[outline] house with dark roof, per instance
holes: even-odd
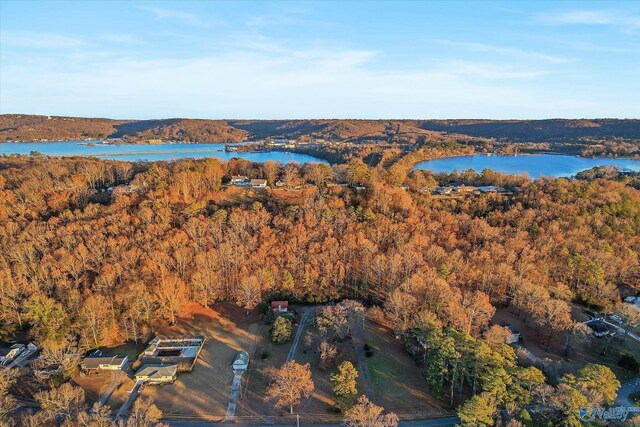
[[[85,371],[98,370],[122,370],[126,365],[129,357],[120,355],[107,355],[97,354],[95,355],[91,355],[83,359],[81,363],[81,369]]]
[[[592,320],[584,323],[593,331],[594,336],[599,337],[607,336],[611,334],[612,335],[616,333],[616,328],[607,324],[600,320]]]
[[[4,365],[8,364],[17,358],[25,349],[25,344],[14,344],[7,347],[0,347],[0,365]]]
[[[250,182],[249,178],[246,176],[232,176],[231,179],[231,184],[237,186],[247,186],[251,183]]]

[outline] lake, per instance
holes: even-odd
[[[312,162],[329,163],[324,160],[309,155],[282,151],[260,152],[224,152],[226,144],[220,143],[184,144],[173,143],[151,144],[103,144],[99,141],[64,141],[62,142],[22,142],[0,143],[0,154],[28,154],[33,151],[52,156],[94,156],[107,159],[130,161],[137,161],[142,160],[151,161],[214,157],[224,161],[233,158],[240,158],[255,162],[264,162],[268,160],[278,161],[283,164],[295,162],[301,163]],[[93,143],[95,146],[88,146],[87,143]]]
[[[497,172],[515,175],[524,173],[528,173],[532,179],[543,176],[554,177],[571,177],[581,171],[598,166],[616,166],[625,171],[640,171],[640,160],[605,158],[588,158],[566,155],[556,155],[544,154],[542,155],[477,155],[443,158],[420,162],[415,165],[415,169],[449,173],[455,170],[461,172],[465,170],[472,169],[479,173],[486,168]]]

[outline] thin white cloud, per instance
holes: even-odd
[[[169,20],[195,27],[210,27],[214,22],[204,20],[203,18],[196,14],[184,11],[172,9],[144,6],[140,6],[139,9],[149,12],[154,15],[155,18],[159,20]]]
[[[472,77],[484,79],[506,80],[517,79],[532,79],[541,77],[550,74],[550,71],[538,69],[533,69],[526,67],[517,67],[499,62],[472,61],[457,60],[453,61],[447,61],[442,63],[439,68],[455,75],[468,77]]]
[[[118,33],[103,33],[98,36],[100,40],[108,42],[116,43],[121,44],[140,44],[141,42],[139,39],[130,34]]]
[[[32,113],[71,114],[81,108],[84,115],[140,118],[149,117],[270,118],[358,117],[363,118],[416,117],[543,117],[553,115],[590,115],[585,109],[590,103],[565,94],[550,104],[546,95],[535,91],[529,84],[522,84],[523,80],[539,79],[546,71],[516,68],[497,63],[462,61],[435,63],[423,69],[388,68],[383,70],[370,66],[376,52],[364,50],[290,49],[274,54],[270,52],[250,50],[233,50],[200,58],[179,60],[145,60],[133,57],[129,59],[96,60],[90,70],[68,70],[61,64],[44,69],[30,64],[1,64],[3,77],[0,93],[0,112],[28,111]],[[56,85],[46,84],[55,80]]]
[[[57,34],[42,32],[25,31],[3,30],[0,33],[0,44],[4,46],[12,46],[24,48],[41,49],[67,49],[78,48],[86,46],[86,42],[81,39]]]
[[[538,16],[540,21],[548,24],[557,25],[602,25],[619,26],[623,29],[636,28],[640,28],[640,16],[609,10],[573,10],[569,11],[543,14]]]
[[[523,59],[529,59],[537,61],[541,61],[556,64],[572,62],[575,60],[568,57],[552,55],[515,48],[474,42],[462,42],[447,40],[442,40],[441,43],[455,47],[460,47],[471,51],[478,52],[491,53]]]

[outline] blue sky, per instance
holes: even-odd
[[[235,2],[32,1],[0,0],[0,113],[19,113],[144,119],[174,117],[211,118],[519,118],[640,117],[640,2],[551,2],[364,1],[360,2]]]

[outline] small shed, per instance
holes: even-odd
[[[271,306],[272,309],[280,313],[283,313],[288,311],[288,301],[272,301]]]
[[[248,369],[249,360],[250,360],[249,354],[245,351],[241,351],[236,354],[230,367],[235,371],[244,371]]]

